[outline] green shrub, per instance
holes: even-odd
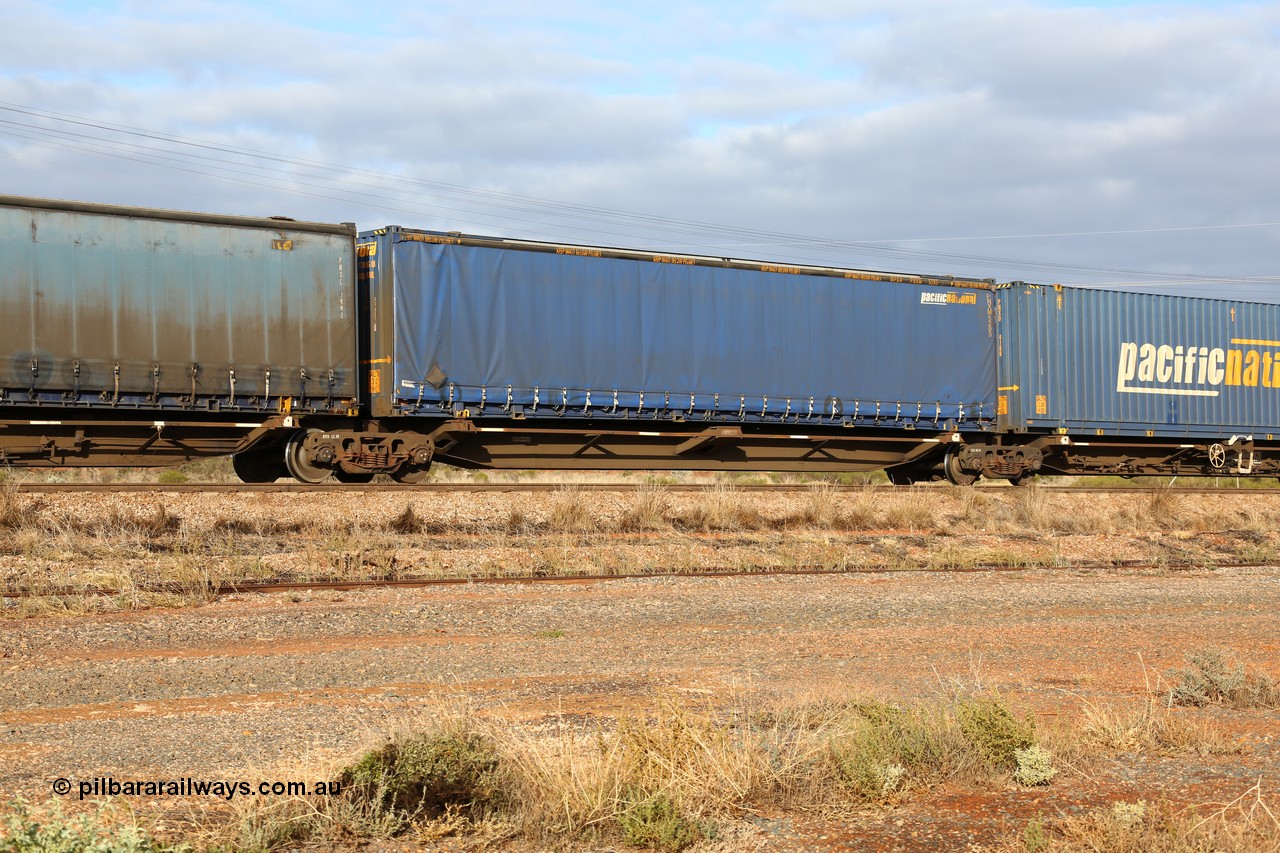
[[[852,715],[840,725],[841,732],[831,745],[837,777],[844,788],[857,800],[867,803],[880,803],[892,800],[914,780],[945,774],[956,765],[956,741],[954,723],[950,724],[945,713],[918,706],[903,708],[880,702],[864,702],[854,706]]]
[[[1188,667],[1177,674],[1180,681],[1170,690],[1169,701],[1171,705],[1202,706],[1212,704],[1223,704],[1238,708],[1267,707],[1280,705],[1280,685],[1268,676],[1247,672],[1245,665],[1222,650],[1210,648],[1190,653],[1186,657]]]
[[[0,840],[0,853],[159,853],[163,851],[180,849],[161,845],[142,830],[134,826],[103,826],[101,820],[102,812],[71,817],[64,814],[60,803],[55,801],[49,814],[42,818],[33,815],[26,801],[19,800],[9,803],[9,812],[0,824],[4,831],[4,838]]]
[[[1051,843],[1043,821],[1039,816],[1029,821],[1022,834],[1022,846],[1025,853],[1044,853],[1050,849]]]
[[[493,739],[483,734],[459,728],[443,730],[392,741],[367,753],[354,765],[344,770],[339,779],[344,789],[349,787],[352,798],[366,803],[375,809],[393,812],[408,818],[423,816],[430,818],[442,816],[448,809],[470,812],[495,805],[499,798],[496,776],[499,760]]]
[[[1027,749],[1035,744],[1034,724],[1030,719],[1018,720],[998,696],[981,696],[961,702],[957,705],[957,714],[961,732],[989,765],[998,770],[1017,771],[1017,751]]]
[[[157,478],[157,482],[162,485],[177,485],[184,484],[189,482],[189,477],[181,471],[172,469],[161,471]]]
[[[632,790],[617,813],[624,841],[634,846],[651,848],[663,851],[678,851],[694,843],[714,836],[713,829],[710,825],[683,815],[677,805],[667,794],[661,792],[647,796],[642,792]]]

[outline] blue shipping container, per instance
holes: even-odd
[[[999,289],[1000,426],[1015,431],[1226,438],[1236,434],[1268,439],[1280,433],[1280,305],[1015,283]]]
[[[472,417],[603,417],[741,422],[985,428],[995,419],[994,293],[985,282],[788,266],[455,236],[390,228],[362,235],[358,250],[371,323],[370,386],[374,415],[451,416],[463,410]]]

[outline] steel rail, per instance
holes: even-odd
[[[872,575],[916,573],[964,574],[977,573],[1006,573],[1070,571],[1182,571],[1211,568],[1215,570],[1261,568],[1275,565],[1271,563],[1174,563],[1155,564],[1138,561],[1112,561],[1058,566],[1017,566],[989,565],[909,568],[874,566],[834,568],[819,566],[758,566],[745,569],[716,567],[698,571],[565,575],[460,576],[433,578],[369,579],[325,579],[305,581],[250,581],[209,584],[170,582],[144,583],[125,589],[89,585],[78,587],[63,586],[44,589],[11,589],[0,591],[0,598],[11,599],[110,596],[127,593],[196,593],[216,597],[237,594],[257,594],[306,591],[352,591],[370,589],[473,585],[547,585],[584,584],[649,579],[748,578],[752,577]]]
[[[876,492],[943,491],[970,489],[986,492],[1019,492],[1026,488],[1038,488],[1046,492],[1077,494],[1147,494],[1163,491],[1179,494],[1218,493],[1280,493],[1280,489],[1227,486],[1054,486],[1014,487],[1010,485],[981,485],[958,487],[947,484],[916,484],[911,486],[830,484],[821,482],[790,484],[729,483],[711,484],[587,483],[435,483],[411,485],[395,483],[346,484],[330,483],[311,485],[292,483],[254,484],[204,484],[200,483],[168,484],[127,482],[119,483],[33,483],[11,482],[8,486],[17,492],[34,494],[47,493],[154,493],[158,494],[311,493],[545,493],[564,489],[587,492],[631,492],[644,488],[657,488],[665,491],[695,493],[722,490],[755,493],[801,493],[817,488],[829,488],[839,492],[856,493],[871,490]]]

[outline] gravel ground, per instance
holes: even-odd
[[[1218,645],[1275,674],[1280,668],[1280,568],[1148,572],[1054,570],[715,579],[655,579],[581,583],[229,597],[201,608],[0,620],[0,797],[45,798],[55,777],[77,782],[103,776],[311,780],[396,728],[410,726],[461,700],[483,713],[533,724],[646,712],[661,691],[715,700],[743,690],[790,694],[841,688],[891,699],[935,695],[957,684],[998,688],[1041,714],[1063,713],[1085,701],[1138,700],[1152,675],[1172,672],[1190,651]],[[894,809],[839,822],[817,816],[764,816],[735,829],[730,848],[766,851],[959,848],[1010,836],[1031,816],[1129,797],[1202,802],[1232,799],[1261,776],[1273,781],[1280,767],[1280,713],[1264,711],[1206,711],[1248,746],[1244,754],[1221,759],[1118,758],[1113,767],[1037,790],[935,791]]]

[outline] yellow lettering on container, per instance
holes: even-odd
[[[460,238],[452,236],[437,235],[431,234],[423,234],[408,232],[402,232],[399,236],[401,241],[421,242],[425,243],[454,245],[462,242]]]
[[[1243,375],[1242,380],[1244,385],[1250,387],[1255,387],[1258,385],[1259,373],[1259,363],[1260,361],[1258,352],[1254,350],[1250,350],[1245,353]]]
[[[1225,384],[1229,385],[1236,386],[1241,384],[1243,360],[1243,352],[1240,350],[1227,350],[1226,357],[1226,367]]]

